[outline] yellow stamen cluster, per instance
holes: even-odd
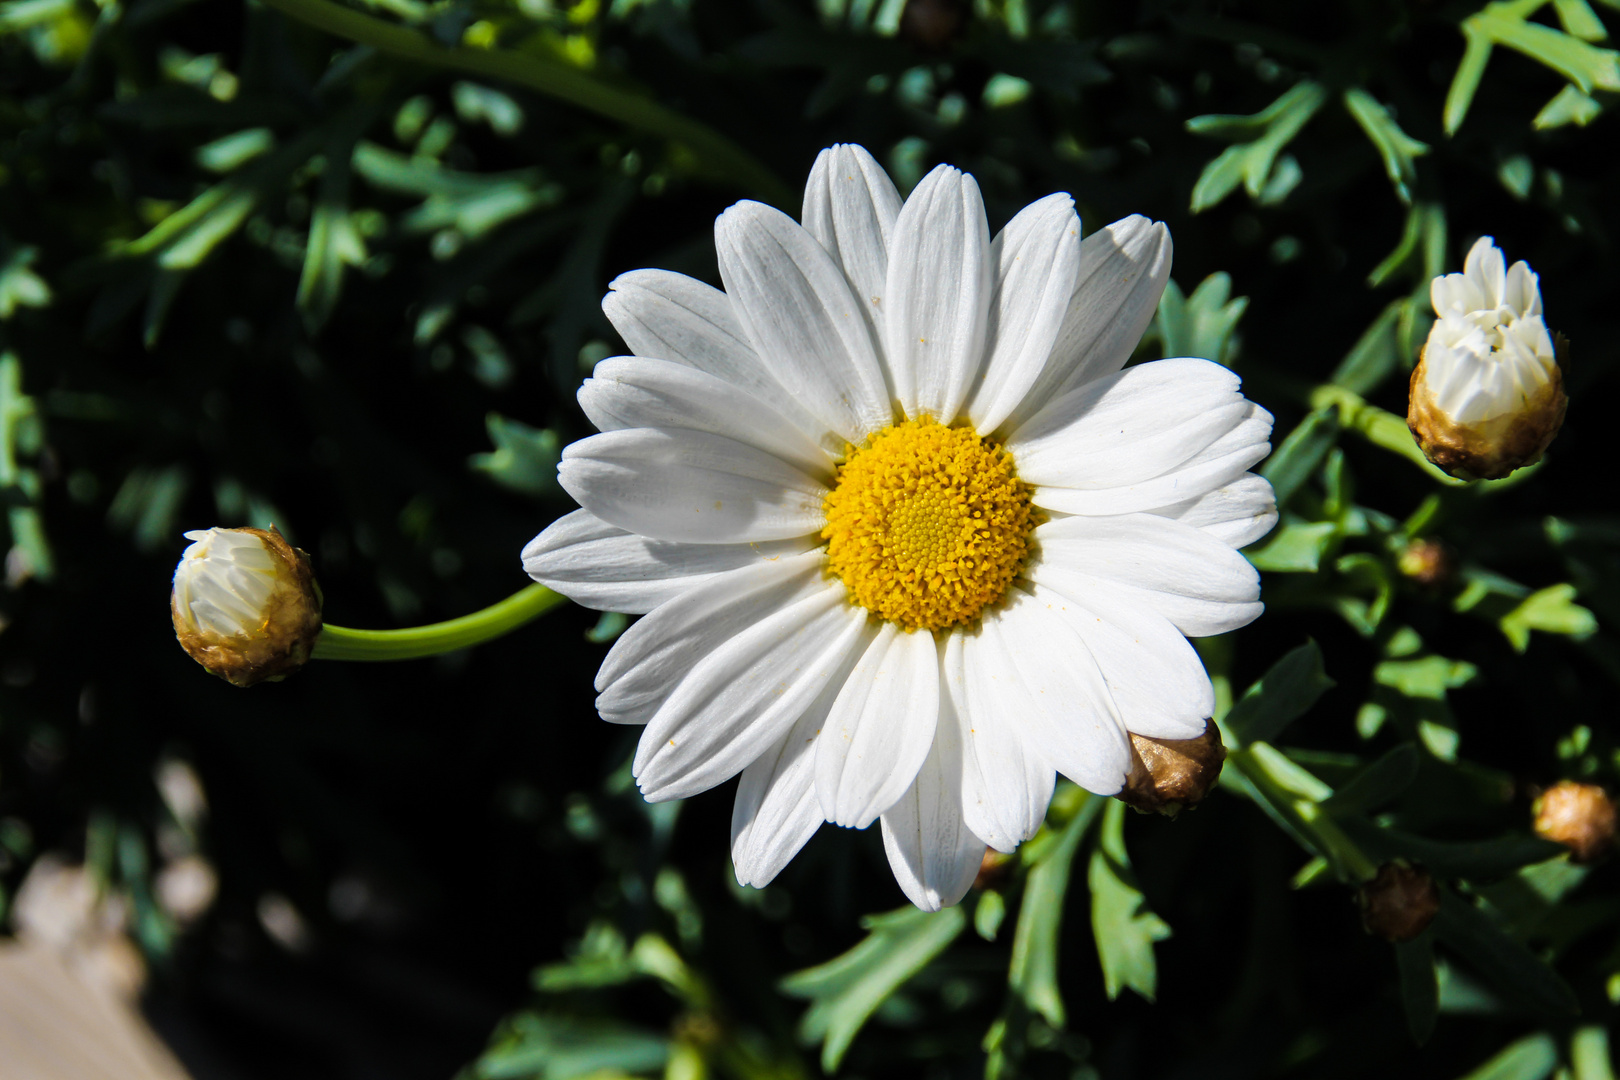
[[[1027,486],[1017,478],[1012,458],[1001,445],[981,438],[971,429],[946,427],[927,417],[893,425],[873,435],[866,446],[850,451],[824,504],[827,523],[821,534],[828,542],[829,569],[846,584],[855,603],[909,630],[936,630],[969,622],[1002,597],[1022,566],[1036,521]]]

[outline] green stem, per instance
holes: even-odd
[[[353,10],[327,0],[265,0],[269,5],[310,26],[402,58],[518,84],[635,128],[680,142],[708,166],[708,172],[755,192],[767,201],[785,208],[797,207],[798,195],[751,154],[709,126],[662,105],[640,93],[611,86],[583,70],[538,55],[499,48],[443,47],[419,32]]]
[[[1404,420],[1394,414],[1370,404],[1351,390],[1332,384],[1324,384],[1311,391],[1308,402],[1314,410],[1336,405],[1342,426],[1356,432],[1374,444],[1408,459],[1436,480],[1449,486],[1459,486],[1468,482],[1450,476],[1429,462],[1415,442]]]
[[[504,635],[564,602],[566,597],[534,583],[505,599],[480,611],[448,621],[398,630],[359,630],[326,624],[313,647],[313,659],[360,661],[404,660],[430,656],[471,647]]]
[[[1261,742],[1229,750],[1225,763],[1246,778],[1274,816],[1284,823],[1308,848],[1327,860],[1340,880],[1353,884],[1373,879],[1378,868],[1341,829],[1317,798],[1302,795],[1294,778],[1280,774],[1279,768],[1286,760],[1268,744]]]

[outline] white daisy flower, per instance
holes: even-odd
[[[1210,683],[1187,637],[1231,631],[1261,613],[1257,574],[1235,549],[1267,533],[1277,517],[1269,483],[1246,471],[1267,454],[1271,415],[1241,397],[1238,377],[1209,360],[1173,359],[1122,369],[1153,314],[1169,273],[1171,246],[1165,226],[1132,216],[1082,240],[1070,197],[1054,194],[1023,209],[993,241],[974,179],[941,165],[905,200],[865,149],[839,145],[820,154],[806,188],[803,225],[761,203],[739,202],[716,221],[723,292],[678,274],[646,269],[617,278],[603,308],[636,355],[602,361],[578,397],[600,431],[564,451],[559,480],[584,508],[560,519],[524,549],[524,566],[535,579],[587,606],[646,615],[617,641],[597,675],[598,711],[609,722],[646,725],[632,767],[648,800],[689,797],[741,774],[733,818],[733,861],[741,883],[767,884],[826,820],[861,829],[877,820],[900,888],[926,910],[956,903],[974,880],[986,845],[1008,852],[1039,828],[1059,773],[1102,795],[1119,791],[1131,764],[1130,733],[1181,740],[1201,734],[1215,704]]]
[[[1443,470],[1465,477],[1498,478],[1538,459],[1561,426],[1566,404],[1553,341],[1544,322],[1538,278],[1522,260],[1505,269],[1505,258],[1489,236],[1480,238],[1467,255],[1464,272],[1438,276],[1431,282],[1431,299],[1438,319],[1431,329],[1422,356],[1411,377],[1408,422],[1426,456]]]

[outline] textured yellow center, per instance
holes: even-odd
[[[1027,486],[1017,478],[1011,456],[998,444],[981,438],[969,428],[948,428],[928,418],[895,424],[873,435],[866,446],[850,451],[824,504],[830,568],[846,585],[857,604],[908,629],[936,630],[973,621],[986,606],[1000,600],[1022,565],[1036,521]]]

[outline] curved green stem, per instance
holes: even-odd
[[[1331,384],[1324,384],[1311,391],[1309,402],[1313,410],[1331,405],[1337,407],[1341,424],[1347,429],[1355,431],[1372,443],[1409,460],[1440,483],[1450,486],[1461,486],[1469,483],[1448,475],[1429,462],[1414,440],[1403,418],[1371,404],[1349,389]]]
[[[513,595],[480,611],[448,621],[398,630],[360,630],[326,624],[312,650],[313,659],[361,661],[380,661],[414,659],[467,648],[504,635],[564,602],[566,598],[538,584],[532,584]]]
[[[418,31],[358,12],[327,0],[265,0],[270,6],[313,27],[409,60],[467,72],[521,85],[625,124],[681,143],[706,164],[711,174],[728,179],[783,208],[796,208],[799,196],[750,153],[709,126],[673,110],[640,93],[612,86],[583,70],[536,54],[496,48],[443,47]]]

